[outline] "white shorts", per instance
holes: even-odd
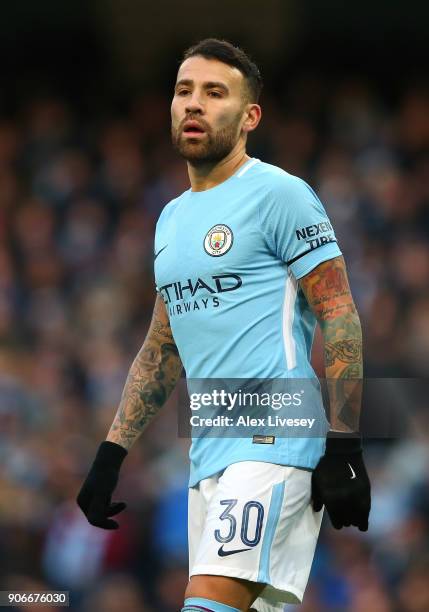
[[[311,493],[311,471],[298,468],[254,461],[243,461],[229,466],[222,472],[203,480],[189,491],[188,527],[190,576],[200,574],[230,576],[266,584],[265,588],[252,605],[259,612],[282,612],[285,603],[301,603],[307,583],[322,519],[323,511],[314,512],[310,503]]]

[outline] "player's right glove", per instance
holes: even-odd
[[[327,437],[325,455],[321,458],[312,475],[312,502],[314,511],[320,511],[324,504],[333,526],[337,529],[353,525],[365,532],[368,528],[368,519],[371,505],[370,490],[370,483],[363,459],[361,437],[357,434],[351,434],[329,431]]]
[[[118,444],[108,441],[103,441],[97,452],[95,459],[86,479],[77,497],[77,503],[87,518],[90,524],[106,529],[116,529],[119,527],[118,523],[110,518],[125,509],[126,505],[124,502],[111,502],[111,497],[118,482],[119,472],[122,463],[127,454],[127,450]]]

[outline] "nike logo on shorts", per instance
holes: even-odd
[[[167,248],[168,244],[166,245],[162,248],[155,254],[154,255],[154,260],[156,260],[156,259],[161,252]]]
[[[223,550],[223,545],[219,548],[218,553],[218,555],[221,557],[225,557],[230,555],[235,554],[246,551],[251,550],[251,548],[235,549],[237,550],[227,551]]]

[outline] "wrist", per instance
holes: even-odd
[[[326,442],[326,454],[358,453],[362,452],[362,438],[360,432],[347,432],[330,430],[327,435]]]
[[[112,467],[119,470],[125,457],[127,456],[128,452],[124,447],[116,443],[108,441],[103,441],[98,448],[94,463],[95,465],[105,467]]]

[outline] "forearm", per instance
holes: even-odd
[[[158,294],[155,305],[151,323],[147,336],[129,371],[116,416],[108,433],[107,440],[119,444],[128,451],[148,424],[166,402],[181,375],[182,365],[176,345],[174,341],[168,317],[162,297]]]
[[[341,312],[344,308],[334,317],[321,322],[324,340],[326,376],[330,402],[330,419],[331,429],[345,431],[358,431],[361,405],[363,369],[362,356],[362,335],[360,322],[358,314],[353,304],[348,304],[345,312]]]
[[[330,423],[332,429],[347,431],[357,431],[359,427],[363,371],[362,360],[362,335],[360,322],[350,290],[343,257],[340,256],[322,263],[300,280],[301,287],[320,325],[324,339],[326,375],[330,400]]]
[[[166,342],[159,346],[150,342],[146,341],[137,355],[129,371],[120,402],[117,413],[107,436],[107,440],[121,445],[128,450],[167,400],[180,376],[182,367],[175,344]]]

